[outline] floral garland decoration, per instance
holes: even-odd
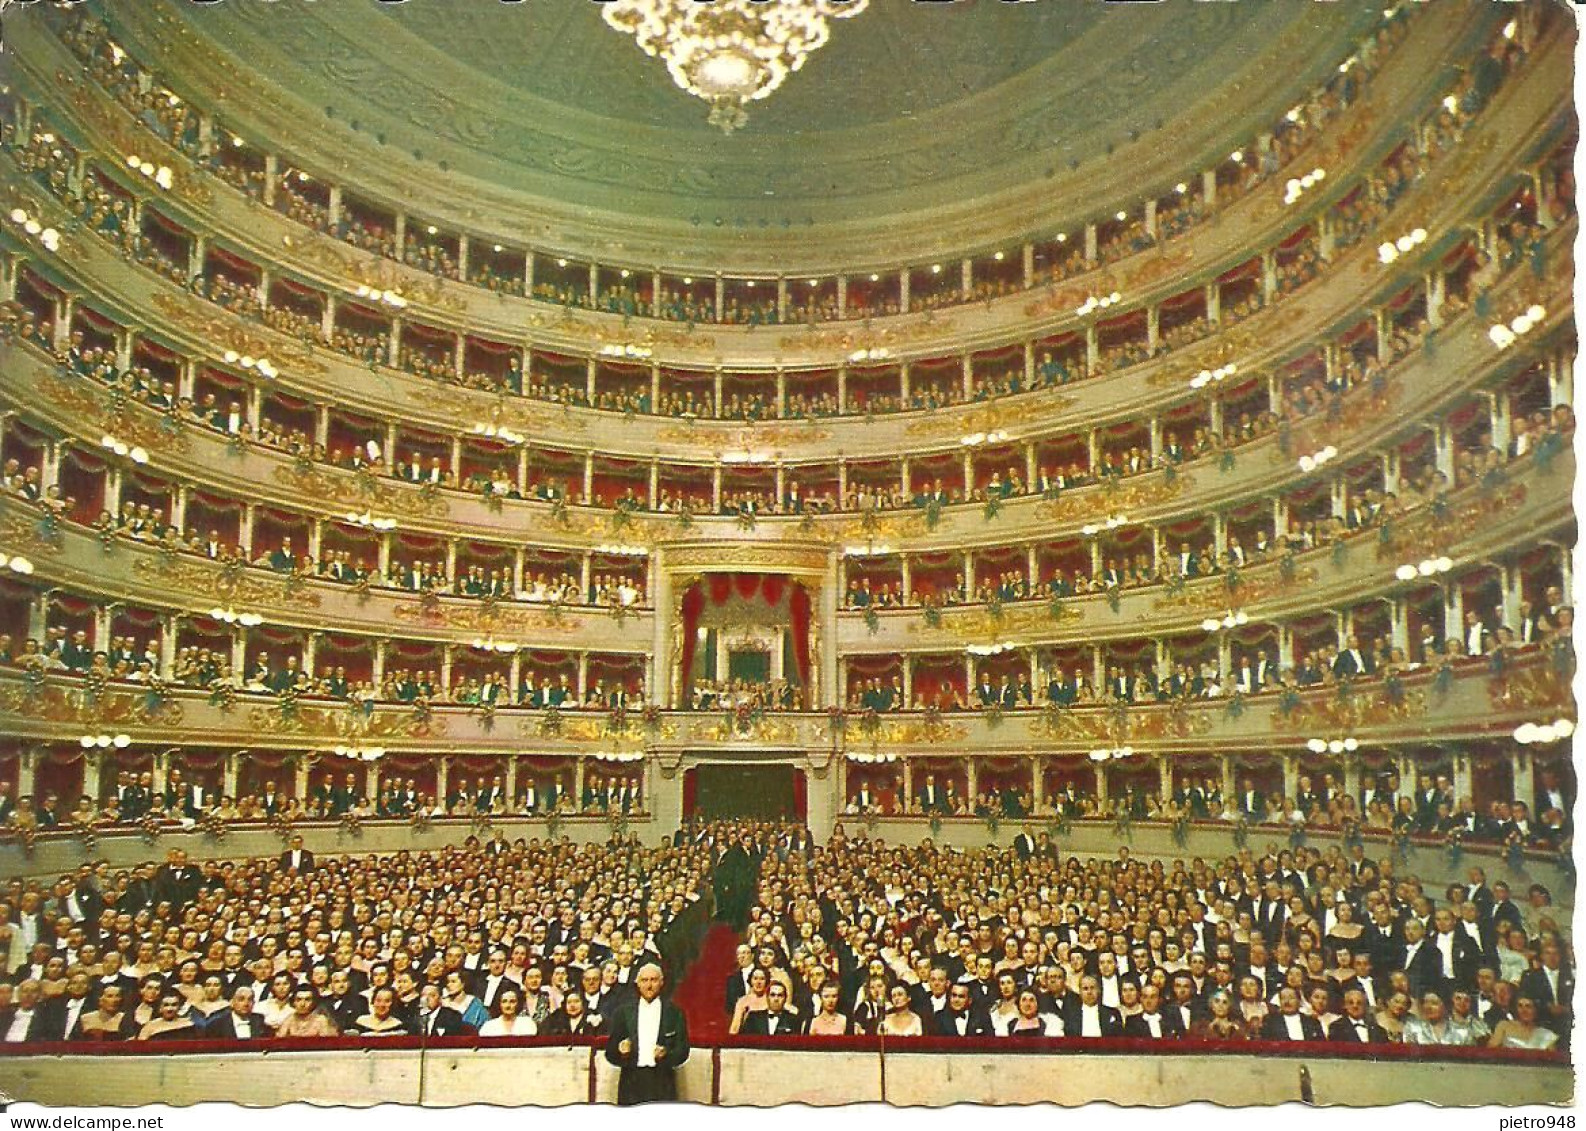
[[[103,552],[108,554],[114,552],[118,543],[118,530],[115,520],[108,513],[94,523],[93,527]]]
[[[217,678],[211,685],[208,701],[209,705],[218,709],[223,713],[229,713],[235,706],[237,694],[236,687],[229,681]]]
[[[1186,816],[1180,815],[1173,820],[1170,827],[1172,838],[1175,845],[1180,848],[1185,848],[1189,842],[1190,834],[1190,819]]]
[[[21,849],[25,856],[31,857],[35,852],[38,835],[38,828],[36,824],[30,824],[23,826],[13,826],[2,831],[6,840],[15,840]]]

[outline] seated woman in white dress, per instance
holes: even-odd
[[[532,1036],[537,1034],[537,1027],[533,1019],[521,1013],[522,999],[518,991],[507,988],[499,994],[497,1004],[500,1011],[499,1016],[490,1019],[479,1030],[479,1037],[490,1038],[512,1036]]]

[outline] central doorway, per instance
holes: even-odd
[[[693,767],[684,772],[684,816],[696,816],[708,820],[722,818],[778,819],[805,820],[807,805],[804,772],[790,765],[736,765],[715,764]]]

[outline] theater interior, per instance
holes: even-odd
[[[691,1104],[1388,1104],[1560,1104],[1572,1101],[1574,248],[1573,13],[1554,3],[1118,4],[763,0],[274,5],[87,1],[8,10],[0,91],[0,1092],[50,1105],[609,1103],[646,1072]],[[681,1065],[620,1064],[611,1027],[647,1009],[638,974],[653,961],[693,1047]]]

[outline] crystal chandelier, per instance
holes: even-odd
[[[711,104],[709,121],[728,134],[746,123],[746,102],[766,98],[830,38],[830,20],[851,18],[867,8],[867,0],[603,0],[603,17],[610,26],[633,36],[644,53],[664,60],[676,85]]]

